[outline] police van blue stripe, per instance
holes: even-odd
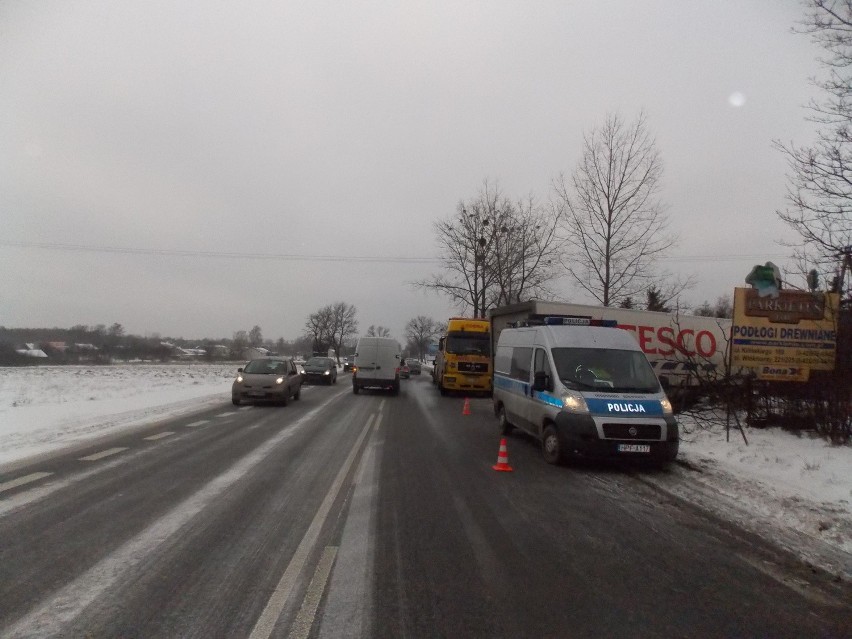
[[[526,396],[530,394],[530,384],[508,377],[497,374],[494,375],[494,387],[510,392]],[[537,400],[560,409],[563,408],[563,403],[560,398],[550,393],[543,391],[532,391],[532,397]]]

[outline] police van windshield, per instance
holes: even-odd
[[[570,388],[582,390],[593,389],[614,392],[657,393],[660,389],[660,385],[651,367],[643,353],[634,351],[590,348],[553,348],[552,352],[559,379]]]
[[[490,356],[490,334],[484,333],[473,335],[469,333],[450,333],[446,339],[446,344],[445,348],[446,352],[458,355],[477,355]]]

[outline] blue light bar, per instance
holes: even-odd
[[[617,320],[608,320],[587,318],[573,317],[549,316],[544,318],[543,323],[549,326],[561,325],[578,326],[590,326],[617,327]]]

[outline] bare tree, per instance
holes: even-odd
[[[405,329],[405,335],[410,348],[413,347],[418,354],[418,359],[423,359],[425,353],[430,343],[439,332],[439,327],[433,318],[421,315],[418,315],[407,323]]]
[[[374,325],[370,325],[366,332],[366,336],[371,337],[390,337],[390,329],[386,327],[380,325],[376,326]]]
[[[231,359],[238,359],[243,357],[245,348],[248,346],[249,342],[248,334],[244,331],[236,331],[233,336],[230,352]]]
[[[330,305],[321,308],[308,316],[305,326],[305,334],[311,338],[312,347],[312,353],[326,353],[333,343],[332,337],[333,315],[332,307]]]
[[[775,145],[786,157],[789,169],[787,194],[788,208],[776,214],[801,237],[802,247],[794,247],[794,254],[804,275],[815,263],[823,275],[831,274],[838,262],[837,257],[852,244],[852,0],[806,0],[807,12],[797,31],[811,36],[815,43],[822,47],[826,55],[818,60],[825,74],[823,78],[811,81],[826,94],[822,102],[812,100],[808,107],[811,114],[808,119],[818,125],[817,139],[812,145],[800,147],[775,141]]]
[[[554,183],[557,204],[562,219],[567,247],[570,251],[565,267],[570,275],[580,287],[605,306],[615,305],[627,297],[635,297],[661,278],[655,271],[655,260],[675,243],[675,236],[667,232],[667,220],[657,196],[661,187],[662,163],[654,141],[649,132],[645,115],[641,113],[632,124],[625,123],[619,115],[609,115],[602,126],[584,135],[583,158],[569,179],[562,174]]]
[[[548,294],[546,285],[554,276],[551,262],[557,259],[556,216],[538,205],[532,196],[515,204],[503,196],[499,188],[486,182],[478,196],[470,201],[459,203],[455,215],[435,223],[435,230],[440,248],[443,272],[414,285],[446,295],[465,312],[471,309],[474,316],[484,316],[487,310],[497,305]]]
[[[261,346],[263,342],[262,331],[261,327],[259,325],[255,325],[248,333],[248,337],[250,345],[256,347]]]
[[[357,312],[355,306],[342,302],[338,302],[329,306],[331,319],[330,335],[337,358],[338,365],[340,361],[340,355],[344,343],[358,333],[358,323],[356,317]]]

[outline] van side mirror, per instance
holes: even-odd
[[[552,386],[549,375],[543,371],[535,371],[532,387],[532,391],[552,391]]]
[[[241,367],[237,369],[237,372],[243,372],[243,368]]]

